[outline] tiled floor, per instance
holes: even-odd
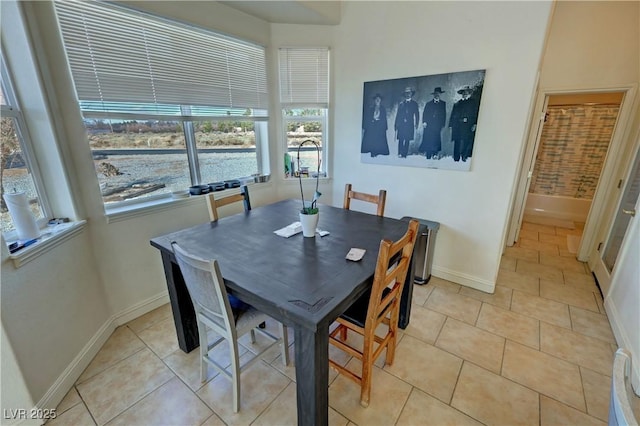
[[[411,322],[400,338],[394,364],[383,368],[380,357],[374,372],[371,405],[366,409],[359,406],[359,390],[355,384],[331,371],[329,392],[331,425],[489,424],[494,425],[604,425],[607,420],[612,360],[616,346],[599,292],[585,264],[578,262],[567,249],[567,235],[579,235],[581,230],[525,222],[518,245],[505,249],[495,293],[490,295],[434,277],[427,286],[415,286]],[[243,424],[266,425],[296,424],[294,366],[283,367],[276,347],[242,375],[242,409],[237,415],[231,411],[230,382],[209,370],[210,376],[205,384],[199,383],[198,350],[187,355],[178,349],[170,308],[165,305],[117,329],[58,407],[58,416],[49,425],[201,425]],[[251,350],[249,340],[243,340],[245,352]],[[217,356],[223,360],[228,355],[222,350]],[[344,363],[357,363],[343,356]]]

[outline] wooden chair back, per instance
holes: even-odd
[[[378,195],[369,194],[361,192],[353,191],[351,184],[346,184],[345,189],[344,199],[343,206],[344,209],[350,209],[351,200],[353,199],[362,201],[372,203],[377,205],[377,209],[376,214],[379,216],[384,216],[384,212],[386,201],[386,190],[380,190]]]
[[[378,255],[373,283],[370,291],[360,298],[337,319],[338,326],[330,334],[330,344],[359,359],[362,364],[362,370],[359,374],[329,359],[330,366],[361,386],[361,405],[365,407],[369,405],[374,362],[386,348],[385,364],[391,365],[394,360],[399,317],[400,301],[419,229],[419,222],[413,218],[409,223],[407,231],[400,239],[394,242],[385,239],[381,241]],[[364,337],[362,348],[347,342],[347,333],[350,329]],[[377,335],[376,331],[380,324],[384,324],[388,327],[385,335]]]
[[[229,204],[242,201],[244,204],[244,211],[250,211],[251,207],[248,187],[245,185],[240,188],[240,193],[236,194],[226,197],[218,199],[214,198],[214,193],[212,192],[207,195],[207,203],[210,219],[212,221],[216,221],[219,219],[218,208],[222,207]]]

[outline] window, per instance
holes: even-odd
[[[86,129],[104,202],[107,207],[114,203],[133,202],[164,196],[175,189],[267,173],[268,164],[261,152],[267,152],[268,120],[268,100],[265,49],[240,40],[119,6],[100,2],[65,2],[55,3],[68,59]]]
[[[31,165],[34,158],[31,152],[31,146],[29,137],[21,111],[15,97],[11,80],[3,57],[1,57],[0,104],[0,145],[1,149],[0,166],[0,184],[2,195],[15,191],[25,193],[29,202],[29,206],[36,219],[42,219],[49,216],[47,205],[39,176],[36,174],[37,169]],[[0,212],[0,225],[3,233],[11,231],[15,229],[12,219],[8,211],[4,198],[2,196]]]
[[[315,177],[315,171],[319,168],[321,176],[327,176],[327,149],[329,90],[329,50],[325,48],[280,48],[279,53],[280,99],[282,111],[286,149],[290,162],[285,157],[285,177],[298,176],[299,172],[304,176]],[[300,150],[300,160],[298,165],[298,148],[305,140],[312,140],[319,145],[321,152],[321,157],[319,166],[315,149],[312,144],[306,144]]]

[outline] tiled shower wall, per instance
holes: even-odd
[[[619,110],[619,105],[573,105],[569,106],[548,106],[547,119],[544,124],[529,192],[537,194],[592,199],[596,188]]]

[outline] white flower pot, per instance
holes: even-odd
[[[303,236],[306,237],[314,237],[315,235],[318,222],[319,218],[319,213],[313,214],[307,214],[299,213],[302,228]]]

